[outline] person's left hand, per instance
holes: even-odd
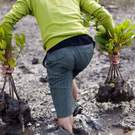
[[[6,65],[1,65],[0,68],[0,73],[3,75],[12,74],[14,70],[14,68],[12,68]]]
[[[120,60],[120,53],[118,51],[117,53],[110,55],[109,54],[110,62],[113,64],[119,64]]]

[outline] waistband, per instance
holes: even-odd
[[[47,51],[47,53],[51,53],[56,50],[61,48],[73,46],[81,46],[84,45],[82,46],[87,45],[93,43],[95,46],[95,43],[93,39],[91,39],[93,38],[86,34],[82,34],[84,35],[80,35],[69,38],[64,40],[57,44],[53,47]]]

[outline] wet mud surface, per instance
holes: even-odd
[[[23,98],[28,100],[29,104],[31,108],[32,115],[36,121],[34,125],[27,128],[25,132],[26,133],[22,133],[21,128],[13,125],[6,126],[0,120],[0,135],[35,135],[58,135],[56,128],[54,120],[55,116],[55,110],[51,98],[46,76],[47,75],[46,70],[42,65],[42,61],[44,57],[45,53],[42,48],[42,42],[37,24],[35,19],[31,16],[27,16],[17,23],[14,28],[14,32],[24,32],[26,36],[26,46],[21,56],[18,61],[18,63],[13,75],[19,95]],[[99,83],[103,83],[105,81],[109,67],[109,59],[105,56],[99,56],[98,52],[95,49],[95,53],[91,62],[87,68],[83,72],[78,75],[76,79],[81,92],[81,96],[79,102],[79,104],[83,106],[83,114],[76,117],[75,116],[76,126],[82,127],[89,132],[89,135],[134,135],[135,123],[135,100],[131,100],[130,102],[122,102],[118,104],[112,104],[111,102],[105,103],[98,103],[95,98],[99,88]],[[125,49],[121,51],[121,55],[120,70],[125,80],[128,80],[128,82],[132,87],[135,92],[135,42],[132,47]],[[112,2],[108,3],[108,1],[104,0],[104,4],[112,14],[114,18],[117,23],[127,18],[131,19],[135,22],[134,0],[130,0],[128,1],[122,0],[120,5],[119,0],[117,0],[118,4],[115,4],[116,0]],[[9,10],[11,5],[6,3],[2,4],[1,2],[0,7],[0,20]],[[4,78],[0,77],[0,89],[3,83],[3,79]],[[94,34],[91,29],[91,34]]]

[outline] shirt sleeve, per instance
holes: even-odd
[[[95,1],[93,0],[80,0],[80,6],[81,10],[82,10],[87,13],[91,16],[93,16],[97,20],[99,24],[103,25],[103,26],[106,30],[112,34],[113,34],[113,30],[114,24],[111,14],[102,6]]]
[[[22,17],[23,17],[29,14],[31,14],[30,4],[30,0],[17,0],[16,2],[11,9],[4,17],[1,23],[0,24],[0,25],[4,30],[6,34],[7,42],[10,42],[11,41],[12,33],[11,35],[13,27]]]

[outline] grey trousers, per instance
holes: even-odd
[[[48,78],[49,85],[55,109],[56,109],[57,117],[59,118],[66,117],[71,115],[73,111],[73,103],[72,86],[72,82],[73,78],[77,76],[80,72],[86,68],[90,61],[93,55],[94,50],[94,46],[93,44],[89,44],[87,45],[75,46],[67,47],[56,50],[53,52],[49,54],[47,54],[46,63]]]

